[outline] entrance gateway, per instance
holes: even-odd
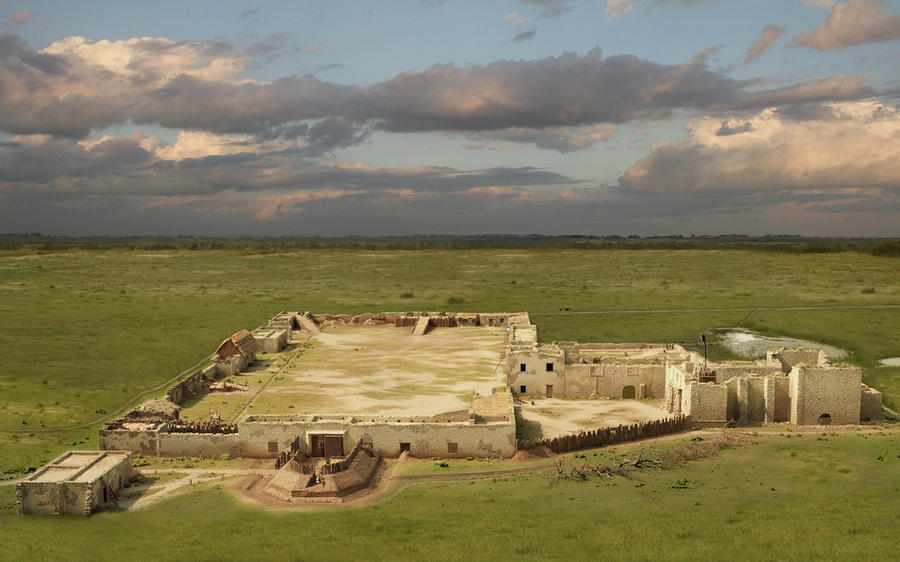
[[[310,434],[310,452],[309,456],[314,457],[339,457],[344,455],[343,438],[343,434]]]

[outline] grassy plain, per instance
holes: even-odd
[[[894,515],[900,484],[900,438],[896,430],[858,434],[787,433],[752,437],[713,456],[655,471],[632,472],[629,478],[555,482],[552,466],[517,474],[487,474],[476,478],[414,482],[387,501],[357,508],[306,512],[266,512],[239,502],[218,484],[197,489],[134,513],[99,513],[90,518],[42,516],[18,517],[7,507],[0,517],[6,539],[0,545],[4,559],[100,559],[215,560],[223,559],[320,560],[359,557],[371,559],[503,560],[508,559],[738,559],[771,560],[800,559],[886,560],[896,558],[897,519]],[[689,442],[683,437],[648,447],[642,443],[585,453],[585,460],[567,454],[566,466],[618,462],[623,457],[654,456]],[[0,505],[11,506],[12,491],[0,487]],[[500,463],[450,461],[463,466]],[[445,471],[428,462],[428,468],[417,473]]]
[[[169,379],[213,351],[220,340],[241,327],[253,328],[283,309],[357,313],[390,310],[530,311],[544,341],[695,341],[700,331],[742,324],[766,334],[800,337],[848,349],[850,361],[864,367],[864,380],[885,392],[885,404],[900,407],[900,368],[877,367],[878,358],[900,356],[900,310],[762,311],[745,320],[746,311],[657,314],[560,315],[573,311],[900,304],[900,260],[855,253],[787,254],[724,250],[598,251],[507,250],[413,251],[313,250],[266,255],[244,250],[191,251],[140,251],[112,250],[36,254],[0,253],[0,431],[0,446],[0,473],[40,464],[69,448],[96,448],[97,428],[137,394]],[[237,555],[291,557],[288,545],[316,544],[315,557],[339,552],[369,555],[395,548],[410,557],[436,552],[454,559],[471,554],[559,556],[575,553],[612,557],[664,555],[710,557],[751,551],[772,559],[783,549],[787,556],[881,557],[888,535],[897,531],[896,518],[881,517],[896,494],[898,459],[875,463],[874,458],[897,446],[891,437],[852,437],[800,443],[810,446],[809,464],[777,452],[780,438],[722,453],[719,459],[693,462],[682,477],[707,484],[687,493],[665,488],[675,475],[666,472],[643,488],[600,483],[547,485],[547,475],[416,486],[384,504],[351,511],[310,514],[269,514],[238,504],[222,491],[197,492],[133,515],[102,514],[89,520],[12,517],[12,487],[0,487],[1,528],[22,540],[0,542],[5,558],[64,557],[72,552],[143,552],[164,558],[204,558],[195,537],[212,537]],[[805,480],[822,461],[833,467],[846,456],[851,472],[826,469],[817,479]],[[66,538],[51,543],[23,539],[52,533]],[[86,427],[61,431],[40,431],[82,424]],[[718,476],[721,470],[732,476],[730,486]],[[757,490],[749,482],[757,477],[765,484]],[[714,346],[712,356],[728,355]],[[770,496],[768,486],[784,492]],[[870,551],[854,550],[865,542]]]

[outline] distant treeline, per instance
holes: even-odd
[[[853,251],[882,256],[900,256],[900,238],[816,238],[791,235],[750,236],[737,234],[710,236],[654,236],[524,235],[423,235],[368,237],[347,236],[337,237],[212,238],[186,236],[172,237],[64,237],[43,235],[39,233],[0,234],[0,250],[41,253],[77,250],[132,250],[149,251],[172,250],[202,251],[209,250],[233,250],[257,253],[274,253],[295,250],[336,249],[359,250],[432,250],[504,249],[649,250],[688,249],[702,250],[733,249],[791,253],[829,253]]]

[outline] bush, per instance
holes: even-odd
[[[872,247],[871,252],[874,255],[878,256],[895,257],[900,256],[900,241],[884,241],[876,244]]]
[[[462,304],[466,301],[464,299],[460,297],[452,296],[447,299],[447,304],[450,305],[455,305]]]

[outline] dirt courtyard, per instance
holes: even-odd
[[[520,406],[521,439],[548,438],[577,432],[581,430],[591,430],[602,427],[630,424],[638,422],[665,418],[668,414],[660,407],[664,401],[659,399],[643,400],[581,400],[559,399],[536,399],[532,401],[527,401]]]
[[[411,329],[388,326],[330,326],[310,340],[310,348],[303,351],[255,398],[249,411],[255,414],[278,413],[329,413],[395,416],[429,416],[444,412],[468,409],[475,393],[488,397],[494,387],[506,385],[503,361],[505,350],[505,328],[471,327],[435,328],[424,336],[411,336]]]

